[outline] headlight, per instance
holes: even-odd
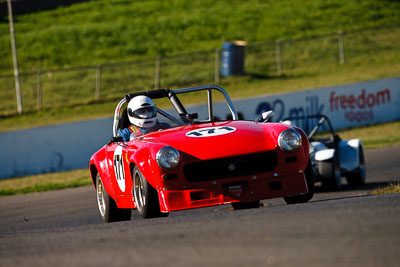
[[[278,138],[278,144],[279,146],[282,150],[290,152],[298,150],[300,148],[302,141],[301,135],[295,130],[293,129],[287,129],[280,134]]]
[[[180,159],[180,155],[178,151],[175,149],[171,147],[167,146],[168,147],[164,147],[157,152],[156,158],[158,165],[163,169],[172,169],[176,167],[179,163]]]

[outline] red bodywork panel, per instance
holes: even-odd
[[[278,123],[258,123],[250,121],[224,121],[226,122],[205,123],[168,129],[148,134],[126,143],[117,143],[105,146],[93,155],[90,161],[91,168],[95,166],[103,180],[104,185],[109,195],[114,198],[119,208],[136,208],[132,194],[132,177],[131,172],[134,166],[138,167],[146,179],[158,192],[161,211],[164,212],[236,202],[252,201],[264,199],[297,195],[308,192],[304,174],[309,155],[309,145],[307,137],[301,129],[295,128],[302,136],[302,145],[299,150],[290,153],[282,151],[277,144],[279,134],[283,131],[292,127]],[[175,169],[166,171],[161,169],[156,162],[156,154],[164,146],[170,146],[180,151],[181,159],[179,164]],[[241,164],[249,169],[245,171],[235,172],[235,167]],[[201,170],[208,168],[215,170],[202,174]],[[94,175],[92,170],[92,178],[96,179]],[[221,171],[222,165],[225,169]]]

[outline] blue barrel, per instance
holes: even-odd
[[[244,75],[244,60],[246,41],[236,41],[234,42],[224,42],[222,47],[221,64],[221,76],[225,77],[237,75]]]

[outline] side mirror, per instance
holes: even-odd
[[[259,116],[259,119],[258,117],[256,121],[263,123],[267,122],[268,120],[274,116],[274,112],[272,110],[268,110],[270,111],[263,112],[261,118]]]
[[[183,113],[179,114],[183,120],[187,123],[193,123],[193,120],[198,118],[198,113],[194,113],[186,114],[188,113],[184,114]]]
[[[187,114],[187,118],[191,120],[198,119],[198,113],[189,113],[191,114]]]
[[[268,110],[268,111],[262,113],[262,117],[264,121],[265,122],[274,116],[275,114],[272,110]]]

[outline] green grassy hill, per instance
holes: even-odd
[[[334,33],[334,35],[323,39],[283,42],[283,75],[276,75],[275,46],[260,48],[255,46],[246,51],[246,75],[221,80],[221,85],[227,89],[232,98],[300,90],[396,76],[400,74],[400,1],[394,0],[264,0],[233,1],[229,0],[165,0],[139,1],[121,0],[117,1],[97,0],[72,5],[55,9],[14,16],[20,71],[25,72],[83,65],[91,65],[147,58],[220,48],[223,42],[238,39],[247,41],[249,47],[254,44]],[[101,102],[93,102],[96,77],[96,69],[58,73],[48,72],[42,74],[43,107],[39,112],[36,107],[37,85],[36,75],[21,77],[24,115],[16,115],[15,89],[12,78],[0,79],[0,131],[111,115],[119,98],[132,90],[149,90],[154,84],[154,60],[150,63],[103,68]],[[213,82],[214,60],[212,51],[210,57],[187,59],[172,59],[163,61],[161,86],[175,88],[180,85],[176,77],[182,80],[182,85],[196,74],[205,77],[201,82]],[[0,17],[0,75],[11,74],[13,70],[7,17]],[[336,31],[345,31],[346,65],[339,65]],[[398,27],[353,34],[350,32],[371,27],[384,27],[398,24]],[[191,99],[192,103],[196,103],[197,99]]]
[[[223,41],[241,39],[250,43],[271,41],[280,39],[309,36],[318,34],[335,32],[339,30],[351,30],[369,27],[396,24],[400,23],[400,2],[392,0],[298,0],[268,1],[250,0],[246,1],[216,0],[169,0],[137,1],[123,0],[117,1],[97,0],[40,12],[15,16],[15,27],[20,67],[21,71],[31,71],[69,66],[97,64],[107,62],[174,54],[184,52],[212,49],[221,46]],[[12,63],[7,16],[0,19],[0,74],[12,74]]]

